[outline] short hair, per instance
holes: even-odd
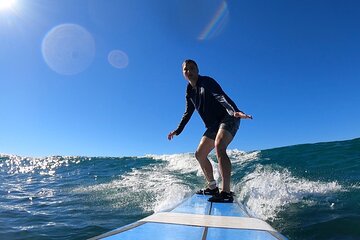
[[[199,70],[197,63],[193,60],[191,59],[186,59],[183,63],[182,65],[184,66],[184,64],[192,63],[193,64],[196,66],[197,70]]]

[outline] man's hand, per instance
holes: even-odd
[[[172,140],[173,136],[176,135],[175,131],[171,132],[168,134],[168,140]]]
[[[242,112],[234,112],[234,117],[240,118],[243,119],[253,119],[252,115],[248,115]]]

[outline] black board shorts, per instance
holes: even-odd
[[[232,117],[234,116],[227,115],[220,123],[220,124],[214,127],[207,128],[203,135],[213,140],[215,140],[217,134],[219,129],[224,129],[228,131],[234,138],[236,134],[236,133],[239,128],[240,124],[240,118]]]

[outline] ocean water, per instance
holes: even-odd
[[[0,154],[0,239],[86,239],[130,223],[156,212],[173,207],[198,189],[204,186],[202,174],[192,152],[168,155],[153,155],[126,157],[79,157],[57,156],[38,158]],[[242,202],[253,215],[266,221],[290,239],[360,239],[360,138],[346,141],[299,145],[259,151],[245,152],[235,149],[227,151],[233,163],[232,186],[238,200]],[[210,156],[215,168],[215,177],[220,180],[215,155]]]

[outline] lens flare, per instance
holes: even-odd
[[[128,65],[129,61],[128,57],[126,53],[120,50],[113,50],[109,53],[108,58],[108,60],[111,65],[116,68],[123,69],[121,68],[126,68]]]
[[[208,24],[203,30],[198,37],[198,40],[203,41],[201,40],[209,39],[219,34],[223,29],[227,22],[229,18],[229,12],[227,4],[224,0],[220,5],[213,17],[212,19]]]
[[[91,34],[84,28],[75,24],[61,24],[50,30],[43,40],[42,45],[42,53],[45,61],[52,70],[60,74],[69,75],[77,74],[85,70],[93,61],[95,54],[95,42]]]

